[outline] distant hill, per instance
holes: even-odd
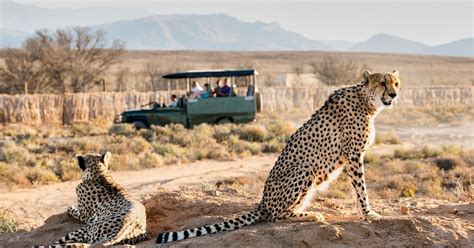
[[[474,57],[474,38],[468,38],[464,39],[458,40],[452,42],[437,46],[426,48],[420,51],[418,53],[425,54],[445,56],[467,56]]]
[[[351,49],[357,42],[346,41],[342,40],[323,40],[319,41],[331,48],[331,50],[338,51],[347,51]]]
[[[366,41],[355,44],[349,51],[366,52],[395,53],[416,54],[450,56],[455,56],[474,57],[474,38],[468,38],[459,40],[436,46],[431,47],[425,44],[415,41],[408,40],[397,36],[385,34],[378,34],[373,36]]]
[[[394,53],[415,53],[420,50],[428,48],[428,46],[422,43],[405,39],[397,36],[385,34],[378,34],[373,36],[366,41],[355,44],[349,51],[366,52]]]
[[[70,26],[88,26],[94,29],[102,29],[107,33],[109,40],[118,39],[126,42],[127,49],[138,50],[211,50],[256,51],[281,50],[298,51],[307,50],[393,53],[418,54],[449,56],[469,56],[474,57],[474,38],[468,38],[432,47],[422,43],[387,34],[377,34],[365,41],[356,43],[342,40],[313,40],[294,32],[282,28],[278,23],[246,22],[225,14],[195,15],[155,15],[152,11],[138,8],[117,8],[103,7],[68,9],[50,9],[4,1],[1,6],[2,26],[0,30],[0,47],[20,47],[24,39],[39,29],[51,29]]]
[[[133,20],[121,21],[93,27],[106,31],[109,37],[115,39],[126,40],[128,49],[139,49],[144,50],[148,49],[171,50],[179,49],[202,50],[332,50],[329,46],[321,42],[312,40],[305,37],[294,32],[287,31],[280,27],[278,23],[248,22],[243,22],[234,17],[223,14],[213,14],[209,15],[160,15],[141,18]]]
[[[38,7],[30,5],[25,5],[12,2],[1,2],[1,9],[2,29],[19,30],[26,32],[33,32],[39,29],[49,29],[67,26],[86,26],[102,24],[120,20],[132,19],[152,15],[155,13],[144,9],[136,8],[106,8],[98,7],[71,9],[51,9]]]

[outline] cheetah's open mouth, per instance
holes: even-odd
[[[393,101],[393,99],[391,99],[385,100],[383,97],[381,100],[384,105],[388,106],[392,105]]]

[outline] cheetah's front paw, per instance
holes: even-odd
[[[70,206],[67,207],[66,213],[70,216],[76,219],[79,219],[80,215],[80,214],[79,210],[75,207],[70,205]]]
[[[381,216],[377,213],[371,210],[371,211],[364,215],[364,220],[369,222],[376,221],[380,220],[381,218]]]

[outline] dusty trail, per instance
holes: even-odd
[[[348,200],[315,198],[309,210],[322,212],[326,218],[326,223],[296,222],[269,223],[265,222],[230,232],[191,239],[162,246],[165,247],[290,247],[471,247],[474,242],[474,202],[450,202],[423,198],[395,200],[372,200],[372,207],[384,217],[381,221],[374,223],[367,223],[358,219],[352,202]],[[276,155],[266,155],[228,161],[203,161],[182,165],[176,165],[147,170],[135,171],[113,172],[113,177],[132,194],[142,199],[147,210],[147,225],[150,239],[137,245],[137,247],[155,247],[154,239],[159,232],[194,227],[221,221],[253,208],[260,198],[261,177],[268,172],[276,159]],[[84,225],[62,213],[68,204],[75,204],[74,188],[78,181],[50,185],[14,192],[0,193],[0,206],[12,209],[21,219],[20,228],[28,230],[6,235],[0,237],[0,247],[31,247],[31,245],[46,245],[61,236]],[[410,205],[409,214],[400,214],[400,206]],[[226,183],[241,183],[240,187],[229,187]],[[216,183],[220,185],[217,190]]]
[[[269,170],[276,159],[276,155],[266,155],[262,156],[255,156],[242,159],[222,161],[210,160],[200,161],[189,164],[165,166],[158,168],[135,171],[126,171],[112,172],[114,179],[128,190],[129,193],[139,199],[145,200],[151,195],[156,193],[159,188],[170,190],[177,190],[183,187],[192,187],[199,186],[208,182],[213,182],[230,178],[247,176]],[[28,230],[40,226],[49,216],[63,212],[69,204],[75,204],[76,195],[75,188],[79,181],[70,181],[37,187],[32,189],[24,189],[13,192],[0,192],[0,207],[12,209],[21,221],[18,229]]]

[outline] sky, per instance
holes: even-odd
[[[203,14],[224,13],[238,18],[243,21],[252,22],[258,21],[269,22],[277,22],[285,29],[299,33],[311,39],[318,40],[334,40],[363,41],[378,33],[387,33],[422,42],[429,45],[437,45],[455,40],[474,36],[473,31],[473,1],[433,1],[421,0],[411,1],[407,0],[397,1],[389,0],[367,1],[354,0],[334,1],[327,0],[309,1],[236,1],[232,0],[204,1],[200,0],[190,1],[177,0],[173,1],[157,1],[147,0],[127,1],[105,0],[95,1],[87,0],[83,1],[71,0],[54,1],[46,0],[14,0],[18,3],[35,5],[40,7],[55,8],[110,7],[132,7],[143,8],[159,14]]]

